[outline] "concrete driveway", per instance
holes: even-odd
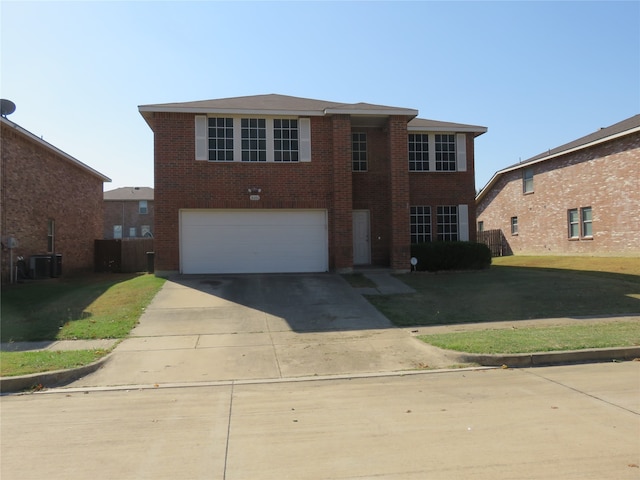
[[[143,385],[261,379],[274,379],[402,371],[438,367],[446,367],[456,362],[441,351],[426,345],[411,336],[409,331],[396,328],[340,276],[332,274],[313,274],[295,275],[274,275],[178,276],[170,279],[151,303],[131,335],[117,347],[103,368],[69,385],[75,387],[84,386]]]

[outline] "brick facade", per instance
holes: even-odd
[[[515,254],[532,255],[568,255],[635,256],[640,255],[640,140],[640,133],[636,132],[563,154],[558,154],[547,160],[523,164],[522,168],[513,168],[501,174],[490,188],[483,191],[477,207],[478,221],[483,223],[484,230],[501,229],[507,242],[507,250]],[[586,208],[592,208],[592,236],[587,237],[569,238],[568,221],[568,210]],[[533,193],[523,193],[523,171],[526,167],[533,170]],[[511,234],[511,217],[517,217],[518,234]]]
[[[94,240],[102,237],[103,219],[102,200],[103,182],[110,180],[76,161],[70,161],[66,154],[40,140],[11,122],[3,119],[1,132],[2,148],[1,156],[2,160],[1,228],[2,242],[2,282],[10,280],[10,252],[6,243],[9,236],[14,237],[19,245],[13,249],[14,265],[17,256],[24,256],[27,261],[31,255],[62,254],[62,270],[64,275],[84,271],[92,271],[94,259]],[[54,220],[54,252],[48,249],[48,220]]]
[[[114,239],[114,226],[122,226],[122,239],[133,238],[153,237],[155,209],[153,195],[153,189],[149,188],[129,187],[125,187],[110,191],[104,192],[104,201],[103,205],[104,215],[103,239]],[[140,200],[146,201],[146,212],[140,212]],[[135,229],[135,234],[132,234],[131,229]],[[145,235],[146,231],[150,232]]]
[[[412,201],[419,200],[435,206],[440,200],[457,205],[464,202],[468,204],[470,214],[474,214],[473,138],[487,129],[467,134],[467,172],[409,173],[408,168],[408,123],[413,117],[407,114],[381,114],[377,110],[373,120],[363,122],[361,117],[339,111],[324,115],[299,115],[298,118],[309,118],[311,135],[311,161],[290,163],[260,162],[212,162],[195,160],[196,141],[195,118],[203,110],[193,113],[153,107],[141,112],[154,132],[155,250],[156,272],[174,272],[180,269],[179,247],[180,209],[322,209],[328,212],[328,253],[329,269],[337,271],[350,271],[353,266],[353,210],[370,210],[371,263],[399,270],[409,270],[410,243],[409,206]],[[356,132],[367,133],[367,171],[352,171],[352,135]],[[248,188],[260,188],[260,200],[252,201],[247,194]],[[260,116],[260,111],[254,111],[252,116]],[[468,221],[473,225],[475,216]]]

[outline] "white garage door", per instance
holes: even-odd
[[[182,210],[180,220],[180,246],[181,272],[187,274],[210,273],[261,273],[322,272],[328,270],[327,214],[325,210]]]

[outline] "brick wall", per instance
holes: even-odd
[[[155,209],[153,200],[147,200],[147,213],[142,215],[139,211],[139,200],[105,200],[103,204],[104,210],[104,220],[103,239],[114,239],[114,225],[123,225],[123,238],[130,238],[130,227],[136,227],[136,237],[142,237],[142,226],[149,226],[152,233],[154,232],[154,219]]]
[[[522,169],[503,174],[493,187],[478,204],[478,220],[483,222],[485,230],[502,229],[511,250],[516,254],[579,255],[615,256],[640,255],[640,138],[640,132],[555,158],[532,166],[534,175],[534,193],[523,194]],[[568,209],[591,207],[593,215],[593,239],[568,239]],[[518,217],[518,235],[511,235],[510,217]]]
[[[155,249],[156,272],[179,271],[179,210],[188,208],[215,209],[326,209],[328,214],[329,267],[333,270],[350,270],[353,264],[352,209],[369,209],[371,222],[371,255],[373,264],[389,266],[397,270],[409,269],[410,248],[409,205],[414,201],[434,205],[468,203],[471,225],[475,224],[473,156],[473,134],[467,136],[468,171],[464,173],[415,175],[408,172],[408,149],[407,116],[392,116],[383,127],[352,127],[350,115],[311,118],[312,162],[280,163],[207,162],[195,160],[195,114],[177,113],[155,113],[153,119],[155,158]],[[352,172],[352,132],[367,132],[368,172]],[[261,188],[259,201],[250,201],[248,188]]]
[[[55,221],[55,253],[62,254],[63,274],[72,274],[81,271],[93,271],[94,240],[102,237],[103,219],[102,201],[103,193],[103,181],[22,133],[3,123],[1,132],[2,138],[2,220],[1,233],[4,245],[7,236],[14,236],[19,242],[19,247],[12,250],[14,257],[52,253],[47,251],[48,219]],[[8,249],[3,245],[2,254],[2,280],[8,282],[10,257]]]

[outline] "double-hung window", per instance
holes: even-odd
[[[409,160],[409,171],[429,171],[429,135],[425,134],[409,134],[409,146],[408,150]]]
[[[208,118],[208,161],[234,161],[234,131],[233,118]]]
[[[456,148],[455,135],[451,134],[435,134],[435,153],[436,171],[456,171]]]
[[[311,123],[309,118],[270,118],[209,117],[202,115],[195,115],[195,160],[207,160],[213,162],[248,162],[252,163],[267,162],[311,162]]]
[[[466,135],[462,133],[444,133],[440,134],[430,133],[410,133],[408,136],[408,160],[410,172],[460,172],[467,171],[466,144]]]
[[[431,242],[431,206],[410,206],[410,218],[411,240],[412,244]]]
[[[352,133],[352,171],[367,171],[368,168],[367,163],[367,137],[366,133]]]
[[[148,205],[147,200],[140,200],[139,203],[139,214],[147,214],[148,212]]]
[[[55,222],[53,219],[49,219],[47,223],[47,251],[51,253],[52,252],[54,252],[55,246]]]
[[[516,216],[512,217],[511,218],[511,234],[514,235],[518,235],[518,217]]]
[[[440,241],[458,241],[458,206],[438,206],[436,218],[437,224],[437,239]]]
[[[569,209],[568,212],[568,237],[573,239],[573,238],[577,239],[580,235],[580,226],[578,209]]]
[[[592,211],[591,207],[582,207],[581,210],[581,221],[582,237],[593,237],[592,222]]]
[[[528,168],[523,171],[523,193],[533,193],[534,189],[534,177],[532,168]]]

